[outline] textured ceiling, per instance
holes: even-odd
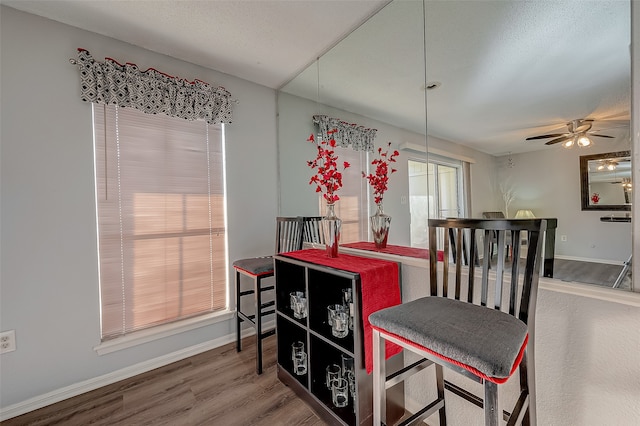
[[[278,88],[386,4],[390,0],[211,0],[207,1],[121,0],[116,1],[94,0],[59,1],[55,0],[0,0],[1,4],[120,40],[157,52],[213,69],[273,88]]]
[[[0,0],[2,4],[75,26],[277,89],[312,63],[310,67],[285,87],[286,91],[420,133],[425,133],[464,144],[492,154],[516,153],[545,148],[544,141],[525,142],[526,137],[565,130],[567,121],[580,118],[596,118],[595,129],[612,128],[611,119],[629,119],[630,100],[630,2],[625,0],[426,1],[426,13],[420,1],[353,0],[118,1],[50,1]],[[427,92],[427,115],[425,109],[424,21],[426,15],[426,80],[442,82],[441,88]],[[313,60],[335,45],[316,65]]]
[[[545,147],[545,140],[525,141],[527,137],[549,133],[566,132],[566,122],[581,118],[595,118],[594,130],[607,129],[608,134],[628,138],[628,124],[611,129],[630,117],[630,5],[628,1],[556,1],[426,1],[426,13],[420,2],[392,2],[283,89],[288,92],[329,104],[424,134],[426,126],[429,135],[460,143],[495,155],[553,148]],[[440,81],[441,87],[427,92],[425,115],[424,68],[421,52],[426,31],[426,82]],[[422,15],[426,16],[426,30],[423,26]]]

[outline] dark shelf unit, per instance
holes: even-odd
[[[311,406],[326,423],[337,425],[372,425],[372,377],[366,373],[364,357],[363,326],[361,315],[361,283],[359,274],[293,259],[278,254],[275,258],[277,333],[278,346],[277,363],[277,377]],[[347,407],[338,408],[333,405],[330,392],[325,383],[326,367],[330,364],[341,364],[341,354],[354,358],[355,382],[355,399],[350,393]],[[354,306],[353,329],[343,338],[334,337],[328,324],[327,305],[342,303],[342,289],[351,288]],[[308,365],[307,374],[299,376],[293,373],[293,363],[291,359],[291,344],[296,341],[304,341]],[[308,311],[308,318],[300,319],[294,318],[290,305],[289,294],[294,291],[303,291],[307,297]],[[388,406],[388,412],[396,412],[399,408]],[[392,364],[402,363],[398,355]]]

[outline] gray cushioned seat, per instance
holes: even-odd
[[[370,323],[375,327],[396,335],[443,356],[475,369],[490,378],[505,379],[509,377],[527,336],[527,326],[517,318],[501,311],[441,297],[427,297],[375,312],[369,316]]]
[[[233,267],[236,267],[254,275],[259,275],[270,272],[273,272],[274,268],[274,262],[272,257],[268,256],[269,257],[263,257],[244,259],[238,260],[233,263]]]

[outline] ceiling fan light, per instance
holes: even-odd
[[[563,147],[568,149],[572,147],[574,144],[575,137],[562,143],[562,145]]]
[[[577,145],[580,147],[587,147],[591,145],[592,145],[592,141],[585,135],[581,135],[578,139],[577,141]]]

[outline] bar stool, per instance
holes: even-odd
[[[274,265],[272,256],[260,257],[237,260],[232,264],[235,270],[236,298],[236,348],[238,353],[242,350],[241,337],[241,323],[247,321],[254,327],[256,336],[256,374],[262,374],[262,340],[276,333],[275,327],[264,331],[262,318],[268,315],[275,314],[275,300],[263,301],[264,296],[268,292],[274,293],[275,285],[263,285],[263,280],[274,276]],[[276,239],[275,254],[302,249],[302,226],[303,222],[301,217],[276,217]],[[242,309],[242,297],[254,295],[253,305],[254,309],[252,315]],[[252,289],[241,291],[241,276],[249,277],[253,283]]]
[[[311,243],[324,244],[324,236],[320,225],[322,218],[321,216],[312,216],[306,217],[306,216],[302,218],[303,220],[303,242]]]
[[[546,228],[546,219],[487,220],[479,219],[430,219],[429,224],[430,282],[430,296],[375,312],[368,317],[373,327],[373,355],[374,359],[373,384],[374,425],[384,424],[386,401],[385,389],[394,383],[430,366],[435,368],[437,395],[435,400],[403,421],[402,425],[422,420],[438,412],[440,425],[446,425],[445,389],[484,409],[485,425],[497,426],[503,417],[508,425],[523,424],[536,425],[535,404],[534,343],[535,309],[540,268],[543,238]],[[527,232],[530,240],[523,275],[519,270],[519,262],[511,262],[511,277],[507,291],[503,292],[505,235],[509,231],[520,239],[520,232]],[[453,252],[462,253],[463,234],[470,242],[468,259],[474,259],[478,248],[477,237],[481,236],[483,241],[482,266],[479,272],[481,287],[475,287],[476,273],[475,262],[470,262],[468,269],[468,281],[463,283],[461,261],[456,262],[450,276],[450,257],[446,254],[441,265],[437,263],[436,253],[440,246],[448,254],[451,246]],[[384,355],[385,341],[390,341],[420,356],[421,360],[406,367],[392,377],[386,378]],[[507,381],[519,369],[520,396],[511,412],[502,412],[498,402],[498,385]],[[484,399],[444,379],[443,366],[484,385]],[[498,258],[494,276],[489,276],[490,252],[493,234],[498,240]],[[513,259],[519,259],[519,245],[515,245]],[[453,230],[455,238],[451,238],[449,230]]]

